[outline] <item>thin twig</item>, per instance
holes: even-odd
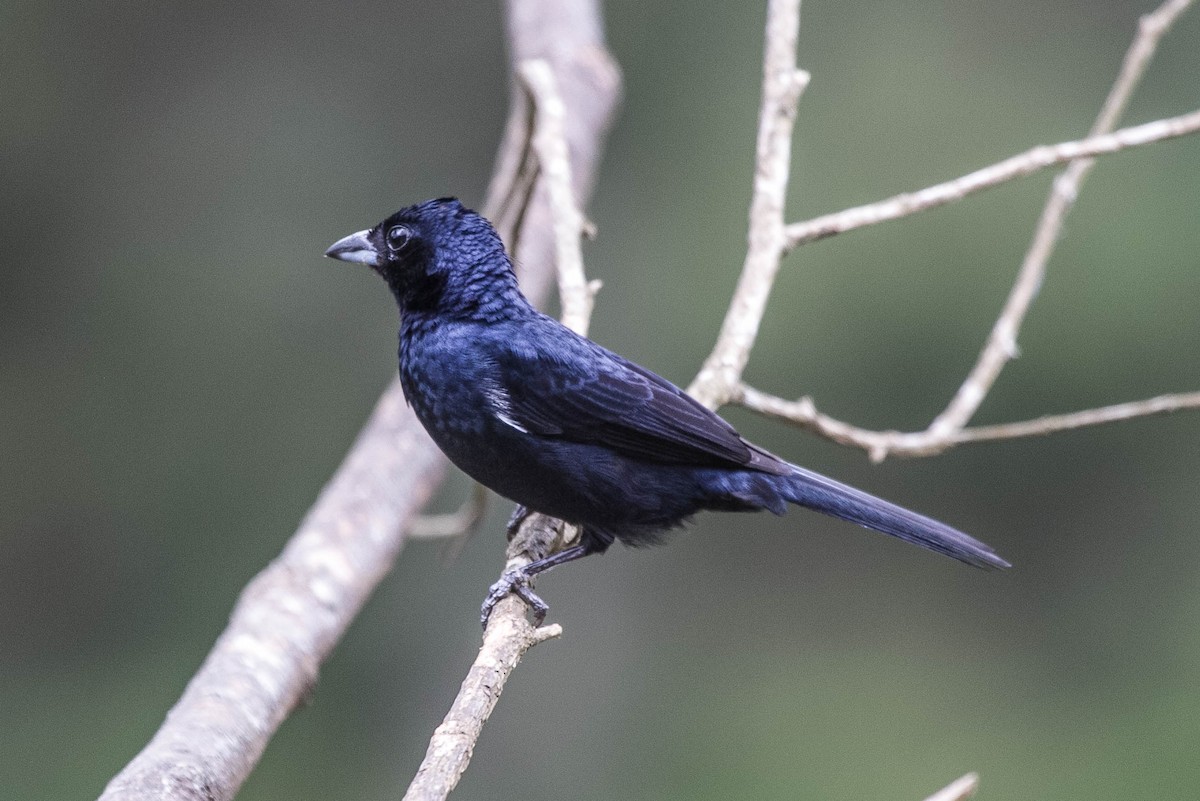
[[[565,132],[565,110],[552,69],[546,60],[534,59],[518,64],[517,76],[533,101],[535,109],[532,148],[537,155],[540,173],[544,179],[554,215],[555,260],[558,278],[563,324],[582,335],[587,335],[595,297],[600,288],[600,281],[588,281],[585,274],[580,244],[584,231],[590,227],[576,203],[572,184]]]
[[[838,234],[932,209],[963,199],[969,195],[1054,166],[1080,159],[1115,153],[1127,149],[1200,132],[1200,110],[1176,117],[1163,119],[1105,134],[1048,146],[1038,146],[997,163],[952,180],[909,193],[903,193],[884,200],[817,217],[807,221],[788,225],[785,230],[788,249]]]
[[[533,108],[524,92],[512,92],[510,98],[510,110],[496,159],[493,175],[488,187],[485,204],[486,215],[511,253],[517,250],[517,238],[523,227],[523,217],[532,201],[532,189],[536,171],[531,146],[531,132],[533,124]]]
[[[1157,396],[1152,398],[1058,415],[1049,415],[1026,421],[984,426],[973,426],[958,431],[954,436],[954,444],[988,441],[1043,435],[1090,426],[1126,420],[1138,417],[1165,414],[1183,410],[1200,409],[1200,392],[1192,392]]]
[[[526,652],[536,644],[561,635],[563,629],[557,624],[535,628],[525,619],[523,602],[513,595],[499,603],[494,611],[494,621],[489,624],[480,653],[464,681],[449,713],[433,734],[425,758],[404,797],[404,801],[439,801],[446,798],[456,785],[469,763],[475,743],[500,696],[507,679]]]
[[[717,408],[729,400],[740,379],[754,344],[784,249],[784,211],[789,173],[793,124],[799,99],[810,78],[808,73],[797,68],[796,53],[800,21],[800,0],[770,0],[766,25],[762,93],[756,149],[755,172],[749,214],[748,248],[739,280],[714,348],[688,389],[689,394],[710,408]]]
[[[937,434],[928,430],[916,432],[878,431],[856,427],[821,413],[809,397],[788,401],[742,384],[735,401],[746,408],[772,418],[787,421],[838,443],[867,451],[873,461],[882,461],[886,456],[921,457],[937,455],[959,444],[1046,435],[1068,430],[1142,417],[1200,408],[1200,392],[1174,394],[1058,415],[1049,415],[1030,420],[994,425],[968,427],[945,434]]]
[[[444,720],[435,731],[420,766],[404,796],[404,801],[443,801],[455,787],[468,766],[476,743],[512,672],[528,650],[537,644],[561,635],[562,627],[556,624],[535,628],[527,621],[525,603],[514,595],[499,601],[492,611],[480,650]],[[537,513],[531,513],[507,549],[506,570],[518,568],[561,547],[564,529],[559,521]]]
[[[1114,128],[1127,107],[1133,93],[1145,72],[1157,49],[1159,41],[1195,0],[1167,0],[1160,7],[1139,19],[1138,32],[1125,56],[1120,72],[1090,133],[1097,134]]]
[[[459,509],[451,513],[435,515],[424,515],[417,518],[409,525],[408,537],[412,539],[436,539],[472,535],[485,518],[487,508],[488,490],[481,484],[473,483],[470,493]]]
[[[974,795],[979,785],[979,776],[975,773],[968,773],[927,798],[926,801],[964,801]]]

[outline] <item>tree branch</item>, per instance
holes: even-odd
[[[581,238],[591,227],[576,204],[572,183],[565,131],[565,108],[550,64],[541,58],[521,62],[517,70],[518,78],[535,102],[534,126],[531,141],[546,188],[553,214],[555,253],[563,324],[586,337],[596,294],[602,285],[598,280],[589,282],[586,278],[580,244]]]
[[[481,484],[473,483],[468,497],[456,511],[446,514],[419,516],[411,522],[407,535],[410,539],[437,539],[457,537],[468,537],[474,534],[486,516],[488,496],[488,489]]]
[[[761,413],[793,422],[839,443],[865,449],[876,462],[889,455],[932,456],[960,443],[1035,435],[1194,407],[1194,394],[1175,395],[1003,425],[966,428],[1006,364],[1018,354],[1016,335],[1044,279],[1046,268],[1064,222],[1097,155],[1200,131],[1200,111],[1111,133],[1147,67],[1160,39],[1194,0],[1168,0],[1155,11],[1142,17],[1121,69],[1087,139],[1034,149],[963,177],[913,193],[787,226],[784,248],[962,199],[966,195],[1054,164],[1069,162],[1069,166],[1056,179],[1012,290],[975,365],[945,409],[921,432],[872,431],[854,426],[818,412],[810,397],[791,402],[756,390],[740,381],[748,350],[735,352],[742,359],[720,376],[711,376],[717,402],[736,402]],[[730,314],[748,318],[739,322],[726,317],[726,329],[750,327],[756,331],[763,306],[744,305],[738,312],[731,306]],[[773,273],[763,281],[768,292]]]
[[[762,94],[756,150],[755,172],[749,215],[748,249],[739,280],[714,348],[688,389],[689,394],[713,410],[729,401],[738,384],[753,347],[784,249],[784,210],[790,166],[792,129],[799,99],[810,78],[809,74],[796,66],[796,51],[800,21],[800,0],[770,0],[766,26]]]
[[[1157,396],[1152,398],[1063,414],[1043,416],[1032,420],[1002,424],[970,427],[958,431],[954,436],[954,444],[1045,435],[1090,426],[1191,409],[1200,409],[1200,392],[1192,392]]]
[[[562,629],[557,624],[535,629],[519,611],[505,616],[486,630],[482,652],[490,656],[485,660],[476,660],[463,683],[462,688],[445,720],[436,729],[430,743],[426,757],[404,797],[404,801],[431,801],[447,797],[465,771],[482,728],[497,703],[506,680],[527,650],[540,642],[561,635]],[[500,605],[515,605],[523,603],[514,597],[502,601]]]
[[[1060,164],[1120,151],[1200,132],[1200,110],[1191,113],[1122,129],[1113,133],[1091,136],[1085,139],[1035,147],[997,163],[952,180],[910,193],[903,193],[884,200],[817,217],[807,221],[788,225],[785,230],[787,249],[842,233],[932,209],[963,199],[969,195]]]
[[[448,714],[431,739],[427,753],[404,797],[406,801],[440,801],[449,795],[468,766],[476,742],[515,666],[532,645],[562,634],[560,625],[535,628],[527,622],[525,602],[511,595],[493,608],[485,631],[484,642]],[[587,282],[579,242],[587,226],[573,190],[565,129],[565,107],[550,63],[536,58],[519,64],[516,72],[533,105],[532,147],[553,214],[555,255],[564,323],[585,336],[599,282]],[[508,546],[506,571],[521,567],[561,549],[575,530],[568,531],[562,522],[536,513],[528,515]]]
[[[492,657],[488,661],[477,660],[471,669],[451,710],[442,724],[438,726],[431,740],[426,758],[404,797],[405,801],[422,801],[447,798],[465,770],[483,726],[499,699],[501,691],[508,677],[529,648],[545,640],[561,635],[561,627],[556,624],[536,629],[519,612],[505,617],[486,632],[483,650]],[[522,603],[514,597],[500,603],[510,605]]]
[[[352,448],[280,556],[251,581],[242,594],[227,627],[153,739],[107,786],[101,799],[177,799],[221,801],[232,798],[287,715],[312,692],[318,670],[378,582],[387,573],[404,543],[406,526],[444,474],[445,462],[404,403],[398,382],[388,387]],[[587,197],[619,89],[615,68],[605,52],[598,9],[593,0],[508,0],[507,15],[512,64],[531,58],[547,58],[558,76],[570,117],[566,132],[577,198]],[[524,222],[518,246],[524,291],[533,299],[546,290],[553,262],[548,203],[540,192],[520,217]],[[496,189],[518,182],[527,137],[520,135],[527,109],[516,101],[498,157],[490,200],[512,195]],[[489,204],[488,215],[505,216],[508,208]]]
[[[974,795],[978,788],[979,782],[978,774],[968,773],[927,798],[926,801],[964,801]]]
[[[965,426],[974,415],[1007,362],[1017,356],[1016,335],[1042,283],[1047,264],[1061,233],[1063,222],[1073,206],[1082,185],[1095,162],[1090,158],[1075,159],[1055,181],[1013,288],[975,366],[945,410],[930,424],[929,431],[944,436]],[[1153,13],[1143,17],[1114,84],[1090,132],[1094,136],[1105,134],[1114,128],[1143,76],[1161,38],[1193,0],[1168,0]]]
[[[1191,409],[1200,409],[1200,392],[1173,394],[1059,415],[1049,415],[1026,421],[958,429],[947,435],[937,435],[928,431],[915,432],[877,431],[860,428],[835,419],[818,411],[811,398],[803,397],[796,401],[788,401],[742,384],[734,402],[763,415],[792,423],[838,443],[866,450],[874,462],[881,461],[888,456],[919,457],[937,455],[959,444],[1045,435],[1078,428]]]
[[[407,407],[396,383],[386,391],[345,459],[279,557],[255,577],[244,590],[225,629],[152,740],[108,785],[101,801],[156,799],[219,801],[232,798],[256,763],[277,727],[314,689],[318,670],[373,589],[390,568],[404,542],[404,524],[424,503],[444,473],[444,462]]]

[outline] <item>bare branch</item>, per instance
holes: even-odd
[[[1152,398],[1058,415],[1049,415],[1031,420],[1004,424],[968,427],[954,434],[954,444],[1044,435],[1089,426],[1121,421],[1139,417],[1165,414],[1183,410],[1200,409],[1200,392],[1192,392],[1157,396]]]
[[[945,434],[962,428],[969,422],[994,384],[1005,364],[1017,355],[1017,333],[1042,283],[1047,264],[1059,237],[1063,223],[1094,163],[1091,158],[1077,159],[1056,179],[1013,288],[976,364],[948,406],[928,427],[931,432]],[[1140,21],[1138,32],[1124,60],[1118,76],[1090,133],[1094,136],[1108,133],[1115,126],[1145,71],[1161,37],[1188,6],[1192,0],[1167,0],[1158,10]]]
[[[942,435],[928,430],[917,432],[875,431],[856,427],[819,412],[811,398],[803,397],[796,401],[788,401],[743,384],[734,402],[763,415],[792,423],[838,443],[867,451],[873,461],[880,461],[889,455],[905,457],[934,456],[959,444],[1046,435],[1073,429],[1142,417],[1200,408],[1200,392],[1173,394],[1059,415],[1049,415],[1030,420],[996,425],[969,427]]]
[[[498,603],[490,616],[481,648],[442,724],[435,730],[425,756],[404,797],[405,801],[443,801],[455,787],[468,766],[476,743],[512,672],[526,652],[535,645],[561,635],[563,629],[556,624],[535,629],[526,619],[524,602],[515,596],[509,596]],[[561,522],[537,513],[531,513],[508,547],[506,570],[514,569],[559,549],[563,543],[563,527]]]
[[[472,535],[482,522],[486,514],[488,495],[488,489],[481,484],[473,483],[470,493],[459,509],[451,513],[438,515],[424,515],[413,520],[409,527],[408,537],[412,539],[437,539]]]
[[[582,335],[586,335],[596,294],[600,288],[600,282],[586,280],[580,244],[584,231],[590,227],[576,204],[571,177],[564,123],[565,110],[550,64],[541,58],[523,62],[518,66],[517,75],[533,100],[536,109],[532,143],[553,211],[555,257],[562,310],[562,323]]]
[[[979,776],[975,773],[968,773],[927,798],[926,801],[964,801],[974,795],[979,785]]]
[[[155,799],[225,801],[233,797],[282,721],[312,691],[319,668],[378,582],[387,573],[404,543],[407,525],[443,475],[445,462],[407,407],[397,382],[392,382],[345,459],[281,555],[246,587],[221,637],[150,743],[111,781],[101,797],[105,801]],[[594,0],[508,0],[507,11],[512,60],[545,57],[553,64],[573,121],[567,132],[578,197],[586,197],[619,90],[617,72],[603,48],[602,27]],[[529,206],[520,243],[523,289],[533,299],[542,296],[551,272],[549,210],[543,195]],[[512,196],[524,160],[523,120],[510,121],[498,158],[498,172],[512,170],[508,179],[493,180],[494,197]],[[488,216],[504,216],[504,207],[488,206]],[[514,115],[527,115],[525,107],[514,104]]]
[[[1057,177],[1010,295],[975,365],[946,408],[924,431],[910,433],[861,429],[818,412],[810,397],[791,402],[756,390],[740,382],[740,371],[724,400],[736,402],[761,413],[793,422],[837,442],[866,450],[876,462],[891,454],[907,456],[932,456],[960,443],[1035,435],[1194,407],[1193,394],[1175,395],[1017,423],[966,428],[1006,363],[1017,355],[1017,333],[1039,289],[1063,223],[1097,155],[1200,131],[1200,111],[1110,133],[1144,73],[1160,39],[1193,0],[1169,0],[1142,19],[1118,76],[1087,139],[1034,149],[948,183],[786,227],[789,247],[851,229],[902,216],[959,199],[968,194],[1057,163],[1069,162],[1069,166]]]
[[[935,208],[963,199],[969,195],[1029,175],[1046,168],[1080,159],[1115,153],[1129,148],[1156,143],[1200,131],[1200,110],[1191,113],[1122,129],[1115,132],[1049,146],[1037,146],[1022,153],[955,179],[914,192],[900,194],[884,200],[788,225],[785,231],[788,249],[817,240]]]
[[[535,629],[525,618],[523,602],[514,596],[502,600],[497,606],[488,627],[480,653],[467,675],[449,713],[433,734],[424,760],[404,797],[405,801],[439,801],[446,798],[454,788],[465,771],[482,728],[498,701],[507,679],[526,652],[536,644],[561,635],[562,629],[556,624]]]
[[[784,250],[784,210],[790,166],[792,129],[799,99],[810,78],[809,74],[796,66],[796,50],[800,20],[800,0],[770,0],[766,25],[762,96],[760,109],[755,172],[749,215],[748,249],[740,278],[715,346],[687,391],[709,408],[716,408],[728,401],[739,382],[755,340]]]
[[[390,568],[404,541],[403,524],[419,509],[443,475],[444,462],[407,407],[396,383],[384,394],[350,452],[280,556],[253,579],[243,592],[227,627],[151,742],[110,783],[101,797],[105,801],[121,799],[231,799],[261,755],[269,739],[288,714],[312,692],[319,668],[373,589]]]
[[[1160,7],[1139,19],[1138,32],[1124,58],[1120,72],[1090,133],[1097,134],[1113,129],[1126,109],[1131,98],[1158,47],[1159,41],[1195,0],[1167,0]]]
[[[796,401],[789,401],[758,390],[741,383],[732,401],[746,408],[764,415],[789,422],[840,444],[865,449],[873,461],[880,461],[890,453],[899,453],[907,441],[902,438],[918,435],[906,435],[899,432],[882,432],[865,429],[840,421],[818,412],[811,398],[803,397]],[[923,455],[904,450],[905,455]]]
[[[517,252],[519,235],[524,226],[524,216],[533,201],[533,191],[537,171],[532,149],[533,108],[525,92],[515,91],[510,94],[510,108],[505,129],[496,158],[493,175],[489,183],[485,204],[486,214],[511,254]]]

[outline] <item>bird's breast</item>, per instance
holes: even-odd
[[[447,456],[457,463],[478,458],[497,447],[496,442],[508,430],[515,431],[507,396],[494,376],[490,363],[469,342],[452,340],[448,342],[425,343],[421,342],[401,343],[400,378],[408,402],[427,431]]]

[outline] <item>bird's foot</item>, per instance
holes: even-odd
[[[499,601],[510,594],[516,594],[532,609],[534,626],[541,626],[548,611],[548,606],[531,588],[530,579],[557,566],[583,557],[598,550],[590,543],[576,545],[518,568],[505,572],[496,583],[491,586],[481,609],[481,622],[485,629],[493,609]]]
[[[549,607],[532,589],[529,583],[530,575],[525,569],[519,568],[504,573],[497,582],[490,587],[481,609],[481,624],[486,629],[489,618],[496,604],[510,594],[515,594],[529,606],[533,613],[533,622],[536,627],[540,627],[544,621]]]

